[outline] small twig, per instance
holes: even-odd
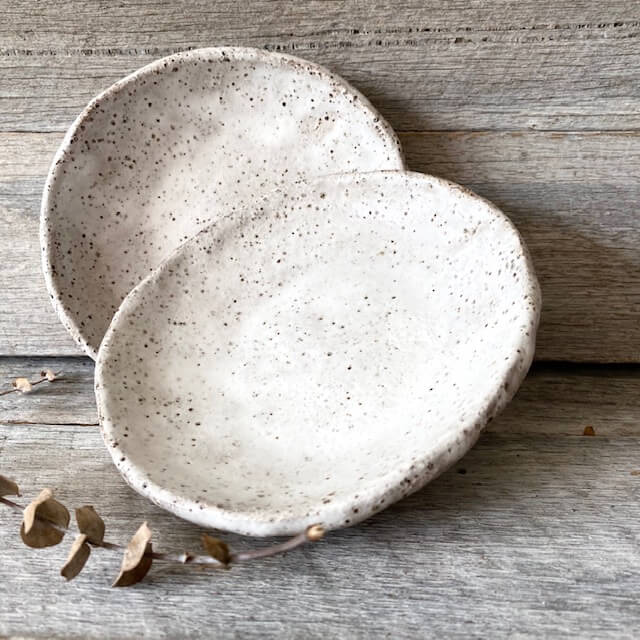
[[[29,381],[29,383],[32,387],[48,381],[51,382],[60,377],[62,373],[61,371],[53,373],[54,378],[51,379],[45,374],[37,380],[33,381]],[[0,396],[2,396],[17,392],[23,392],[19,387],[15,386],[13,388],[0,392]]]
[[[282,543],[259,549],[233,553],[231,555],[229,564],[249,561],[272,556],[289,551],[306,543],[320,540],[324,536],[325,530],[318,524],[310,526],[303,532]],[[208,555],[186,552],[182,553],[156,552],[151,551],[144,554],[156,560],[185,564],[214,566],[220,568],[227,568],[226,564]],[[91,546],[120,551],[125,550],[127,546],[116,543],[104,541],[98,543],[86,540]],[[24,512],[24,507],[5,497],[0,497],[0,502],[20,513]],[[37,520],[42,520],[55,529],[64,533],[68,532],[71,528],[61,526],[36,516]]]
[[[0,497],[0,502],[21,513],[23,512],[24,508],[18,504],[4,497]],[[51,523],[53,527],[54,525],[53,524]]]
[[[231,554],[231,562],[243,562],[266,557],[289,551],[308,542],[320,540],[324,535],[324,529],[319,525],[311,525],[303,532],[282,543],[273,546],[260,549],[241,552]]]
[[[179,553],[159,552],[151,552],[144,555],[149,555],[154,559],[169,562],[173,562],[182,564],[203,565],[210,565],[219,568],[227,568],[227,566],[219,560],[211,556],[202,554],[194,554],[190,552]]]

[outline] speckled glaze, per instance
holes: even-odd
[[[128,295],[105,336],[96,365],[96,393],[103,436],[116,465],[131,486],[161,506],[200,525],[252,535],[292,534],[317,521],[329,529],[353,525],[424,485],[462,456],[475,442],[482,428],[513,396],[532,360],[541,296],[526,248],[510,221],[491,204],[456,185],[432,177],[406,172],[376,172],[367,174],[331,177],[274,191],[253,208],[235,209],[191,239]]]
[[[253,49],[228,47],[197,50],[170,56],[145,67],[117,83],[92,101],[70,128],[54,160],[43,194],[41,233],[44,272],[52,302],[71,335],[94,359],[106,328],[124,296],[181,243],[217,217],[220,211],[241,210],[256,193],[264,193],[280,182],[340,172],[404,168],[400,146],[394,132],[358,91],[322,67],[290,56]]]

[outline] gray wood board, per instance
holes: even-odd
[[[592,0],[575,0],[562,6],[537,0],[520,0],[516,3],[499,0],[449,0],[445,3],[435,0],[370,1],[354,0],[308,0],[304,4],[287,0],[255,0],[240,4],[233,0],[182,0],[179,11],[171,0],[124,0],[114,3],[91,0],[68,0],[59,4],[34,4],[33,0],[13,0],[6,8],[0,30],[0,38],[4,50],[32,48],[86,49],[91,45],[96,47],[136,49],[199,46],[210,45],[212,36],[227,44],[236,38],[254,46],[279,45],[297,40],[318,40],[329,43],[342,37],[371,36],[382,34],[427,33],[442,34],[443,39],[460,30],[469,34],[519,31],[582,30],[587,38],[591,29],[616,29],[634,25],[640,14],[630,0],[609,0],[605,3]]]
[[[461,182],[496,202],[515,222],[530,247],[543,289],[543,320],[539,335],[537,355],[538,359],[611,362],[640,360],[640,259],[640,224],[636,216],[640,193],[640,132],[572,133],[548,132],[436,132],[406,133],[401,135],[410,167]],[[62,137],[59,133],[0,133],[0,253],[5,261],[0,274],[0,355],[71,355],[80,353],[52,311],[41,274],[38,235],[38,214],[41,188],[52,156]]]
[[[37,551],[24,548],[18,537],[19,515],[0,507],[0,634],[83,637],[300,637],[509,637],[526,636],[633,638],[640,623],[640,561],[636,523],[640,515],[640,477],[630,473],[640,469],[637,395],[640,375],[636,367],[603,368],[537,365],[516,399],[465,458],[428,487],[355,528],[332,533],[319,544],[226,572],[205,572],[157,563],[145,582],[126,592],[108,588],[121,562],[117,553],[95,550],[85,571],[68,585],[57,575],[72,540],[50,550]],[[197,549],[200,530],[167,514],[132,492],[122,481],[103,447],[98,429],[92,426],[32,423],[39,414],[44,423],[57,417],[61,381],[39,387],[33,395],[0,397],[0,471],[18,480],[28,501],[43,486],[51,486],[69,507],[92,503],[105,519],[109,538],[124,542],[144,519],[150,522],[157,550]],[[72,357],[68,360],[0,359],[0,375],[11,376],[54,364],[75,377],[68,394],[69,414],[76,405],[83,422],[87,417],[92,393],[89,361]],[[264,543],[224,534],[235,549],[254,547]],[[596,437],[582,436],[586,424],[595,426]]]
[[[391,2],[382,11],[371,8],[365,24],[355,18],[333,24],[323,8],[312,22],[298,21],[299,11],[279,13],[271,9],[267,22],[251,23],[253,15],[227,14],[224,19],[243,20],[258,30],[256,35],[221,20],[204,29],[201,21],[216,20],[220,16],[204,11],[194,17],[187,34],[165,23],[176,18],[175,8],[163,16],[166,29],[157,29],[158,12],[149,12],[144,2],[132,14],[126,30],[85,31],[91,22],[82,11],[65,16],[53,4],[49,7],[57,16],[50,18],[46,9],[15,17],[18,26],[34,32],[29,34],[14,30],[0,38],[0,131],[63,131],[89,99],[121,77],[155,59],[189,47],[221,45],[251,45],[294,54],[324,64],[362,90],[398,131],[431,130],[533,129],[554,130],[616,130],[640,128],[640,6],[627,2],[627,14],[595,3],[583,15],[596,17],[593,22],[580,18],[561,4],[553,11],[530,6],[522,13],[514,3],[492,2],[483,11],[484,20],[478,26],[468,12],[457,13],[454,5],[442,12],[416,6],[395,11]],[[46,21],[50,28],[33,30],[34,22]],[[299,5],[308,17],[312,13],[306,2]]]
[[[47,369],[62,373],[59,378],[51,383],[45,382],[35,387],[32,393],[26,394],[15,392],[0,397],[0,423],[13,424],[88,425],[97,426],[98,422],[93,386],[94,362],[87,357],[49,358],[21,358],[1,357],[0,362],[0,391],[10,390],[12,381],[19,377],[24,377],[32,381],[39,380],[40,372]]]

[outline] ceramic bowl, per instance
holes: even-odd
[[[424,485],[462,456],[476,440],[482,428],[512,397],[532,361],[541,296],[526,248],[510,221],[490,203],[449,182],[410,172],[376,172],[368,174],[332,177],[275,191],[253,207],[232,209],[185,244],[127,296],[107,332],[96,364],[96,393],[103,436],[116,465],[130,485],[162,507],[200,525],[252,535],[293,534],[316,522],[330,529],[355,524]]]
[[[154,62],[113,85],[90,103],[70,128],[53,162],[44,191],[41,220],[42,262],[49,293],[61,320],[84,350],[93,358],[113,315],[126,294],[180,244],[225,211],[242,210],[256,193],[266,192],[277,183],[337,172],[403,168],[402,154],[395,134],[367,100],[344,80],[317,65],[290,56],[253,49],[228,47],[185,52]]]

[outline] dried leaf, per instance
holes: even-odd
[[[67,528],[70,520],[70,515],[65,506],[53,498],[53,492],[49,487],[42,490],[38,497],[25,508],[24,515],[25,531],[28,534],[36,517],[52,522],[61,527]]]
[[[19,489],[18,485],[10,479],[0,475],[0,497],[9,495],[13,495],[20,496]]]
[[[81,533],[75,539],[65,564],[60,571],[61,575],[69,581],[76,577],[83,569],[90,555],[91,551],[90,547],[87,543],[87,535]]]
[[[28,535],[25,532],[25,526],[23,521],[20,528],[20,535],[23,543],[32,548],[43,548],[59,544],[64,539],[64,532],[58,530],[54,528],[49,524],[43,521],[36,520]]]
[[[51,523],[64,529],[68,527],[70,516],[66,507],[52,497],[53,493],[51,489],[44,489],[36,499],[25,508],[20,532],[23,543],[33,548],[41,548],[55,545],[61,542],[66,532],[54,527]]]
[[[51,369],[41,370],[40,375],[41,377],[45,378],[50,382],[54,381],[57,377],[55,373],[51,370]]]
[[[33,387],[30,381],[26,378],[16,378],[12,383],[13,387],[22,392],[22,393],[26,393],[32,391]]]
[[[152,564],[152,559],[150,555],[145,555],[146,552],[151,553],[152,547],[150,541],[152,533],[145,521],[133,536],[128,545],[124,555],[120,572],[112,586],[117,587],[124,587],[133,585],[141,581],[145,576],[149,570]]]
[[[105,532],[105,523],[92,506],[87,505],[76,509],[75,514],[79,531],[87,536],[89,541],[98,544],[103,541]]]
[[[223,565],[228,566],[231,560],[231,554],[228,545],[221,540],[203,533],[202,538],[202,543],[204,548],[208,554],[222,563]]]

